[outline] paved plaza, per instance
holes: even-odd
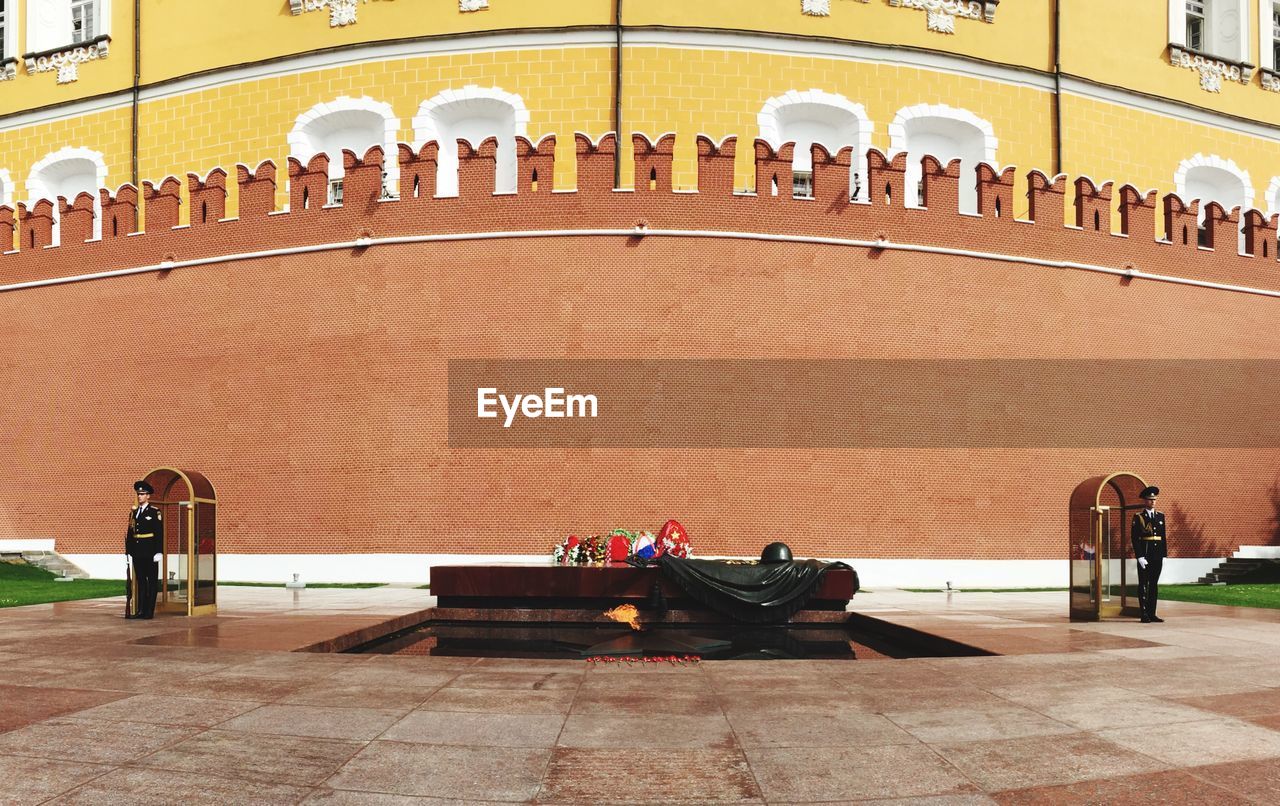
[[[590,664],[578,661],[412,657],[298,651],[397,618],[410,623],[434,601],[420,589],[304,590],[222,587],[217,619],[122,620],[120,600],[98,600],[0,610],[0,804],[406,804],[456,802],[746,802],[1061,803],[1278,802],[1280,794],[1280,613],[1168,602],[1161,605],[1166,624],[1069,624],[1064,593],[934,594],[876,591],[857,595],[852,609],[1004,654],[988,657],[844,661],[708,662],[695,666]]]

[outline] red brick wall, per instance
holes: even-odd
[[[201,469],[217,487],[222,552],[541,552],[562,536],[622,526],[655,529],[669,516],[683,520],[700,552],[746,554],[781,536],[801,554],[854,557],[1047,558],[1063,556],[1067,498],[1077,481],[1110,470],[1129,469],[1166,489],[1161,508],[1187,513],[1172,537],[1174,555],[1218,556],[1243,543],[1275,543],[1276,512],[1270,496],[1280,450],[449,450],[445,442],[445,361],[459,357],[551,357],[1180,358],[1277,358],[1275,298],[1007,262],[830,245],[594,236],[399,245],[244,260],[0,293],[0,537],[56,537],[61,552],[116,551],[133,480],[157,464]],[[732,147],[717,154],[704,142],[704,176],[721,182],[694,195],[647,191],[614,193],[608,141],[599,151],[579,143],[579,191],[551,194],[548,144],[542,145],[542,190],[503,197],[491,196],[492,144],[463,160],[462,198],[375,201],[380,166],[348,157],[344,207],[266,216],[266,207],[241,204],[243,219],[169,231],[176,207],[151,206],[146,234],[64,245],[0,257],[0,284],[371,235],[634,226],[803,234],[948,245],[1278,288],[1274,251],[1265,259],[1166,244],[1135,228],[1130,238],[1054,226],[1063,178],[1037,202],[1038,223],[957,215],[947,185],[931,185],[929,210],[900,210],[902,161],[873,160],[867,186],[880,189],[873,206],[844,204],[849,153],[817,161],[817,200],[730,195]],[[760,175],[791,187],[785,153],[759,152]],[[1129,220],[1180,214],[1134,192]],[[292,166],[294,192],[324,165]],[[241,173],[243,195],[275,172],[261,170]],[[925,172],[937,182],[956,182],[955,165]],[[644,155],[653,167],[670,168],[660,149]],[[132,190],[112,198],[131,209]],[[406,177],[419,167],[403,152]]]

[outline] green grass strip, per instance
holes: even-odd
[[[123,596],[125,592],[125,580],[93,579],[78,579],[67,582],[57,582],[55,574],[35,566],[5,562],[0,564],[0,608],[108,597]],[[314,589],[323,588],[364,589],[382,587],[387,583],[308,583],[307,587]],[[219,586],[239,586],[283,588],[283,583],[219,582]]]
[[[1280,584],[1231,584],[1223,586],[1178,584],[1174,585],[1160,584],[1159,589],[1159,598],[1163,600],[1181,601],[1230,606],[1280,609]]]

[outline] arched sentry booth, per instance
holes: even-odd
[[[1130,513],[1144,507],[1139,495],[1147,483],[1134,473],[1119,472],[1093,477],[1079,484],[1072,493],[1069,506],[1070,620],[1075,621],[1096,621],[1102,618],[1139,615],[1135,573],[1131,584],[1126,560],[1129,543],[1127,531]]]
[[[212,484],[199,472],[161,467],[149,472],[144,478],[155,490],[150,504],[160,509],[166,525],[157,606],[161,612],[182,613],[188,616],[217,615],[216,593],[217,585],[216,495]]]

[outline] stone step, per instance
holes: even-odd
[[[1280,559],[1280,546],[1272,546],[1242,545],[1232,556],[1236,558],[1265,559]]]
[[[18,554],[22,560],[29,564],[43,569],[58,576],[65,576],[75,579],[86,579],[90,577],[85,571],[55,552],[37,551],[23,551]]]
[[[1266,558],[1249,558],[1233,557],[1226,560],[1198,580],[1199,584],[1250,583],[1259,583],[1280,582],[1280,561]]]

